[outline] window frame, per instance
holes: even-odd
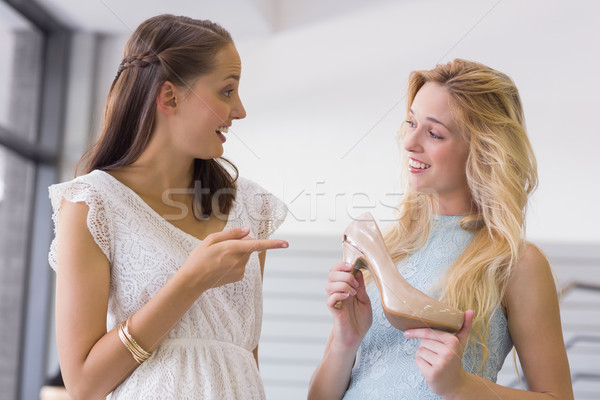
[[[53,234],[50,204],[48,198],[48,186],[56,182],[59,176],[59,164],[63,134],[66,99],[69,58],[73,30],[63,24],[33,0],[1,0],[8,6],[20,14],[43,34],[41,88],[39,97],[37,141],[29,142],[4,127],[0,127],[0,146],[8,149],[35,163],[33,198],[31,211],[32,215],[27,234],[28,239],[23,286],[23,296],[21,300],[22,320],[18,366],[17,399],[39,398],[39,392],[46,379],[46,367],[49,344],[49,333],[52,298],[52,278],[47,257],[49,247]]]

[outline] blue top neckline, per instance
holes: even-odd
[[[456,220],[460,219],[464,217],[464,215],[447,215],[433,214],[432,218],[434,221],[441,220]]]

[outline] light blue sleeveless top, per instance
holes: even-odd
[[[419,399],[442,399],[429,389],[424,378],[415,361],[415,354],[421,340],[404,338],[403,332],[393,327],[384,316],[377,287],[371,280],[367,287],[373,311],[373,324],[363,339],[353,368],[349,387],[344,397],[345,400],[360,399],[400,399],[404,400]],[[428,242],[412,255],[402,260],[397,266],[408,283],[432,297],[438,297],[432,291],[445,273],[448,266],[453,263],[464,250],[472,238],[473,234],[460,228],[459,216],[435,216],[432,232]],[[490,318],[490,336],[488,341],[489,357],[480,376],[495,382],[497,375],[513,345],[508,330],[507,321],[499,305]],[[466,371],[476,374],[482,358],[480,347],[473,345],[467,348],[463,357],[462,364]]]

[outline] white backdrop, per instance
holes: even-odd
[[[600,3],[591,0],[574,2],[530,0],[526,2],[515,0],[455,1],[432,0],[382,2],[330,17],[315,18],[314,22],[276,33],[234,37],[243,62],[243,73],[240,91],[249,116],[235,123],[228,136],[225,155],[237,164],[242,174],[258,182],[289,203],[290,215],[280,234],[339,234],[352,217],[366,210],[383,219],[391,216],[391,208],[399,199],[398,148],[395,135],[404,117],[407,74],[414,69],[426,69],[458,57],[482,62],[511,76],[519,87],[524,104],[529,133],[539,162],[540,186],[531,203],[528,222],[528,235],[533,241],[600,243],[600,212],[595,205],[600,194],[598,179],[600,172],[600,131],[596,118],[600,105],[600,77],[596,71],[600,61],[600,28],[597,20],[600,15]],[[107,36],[100,43],[98,57],[98,86],[94,119],[97,124],[101,117],[101,106],[120,59],[125,36]],[[292,20],[294,15],[282,15],[282,19]]]
[[[320,358],[330,325],[323,289],[329,267],[340,258],[339,238],[350,218],[368,209],[381,220],[391,216],[391,206],[399,200],[398,147],[394,136],[404,118],[406,81],[410,70],[429,68],[457,57],[483,62],[510,75],[521,90],[531,139],[539,162],[540,187],[531,203],[528,225],[529,239],[544,245],[562,282],[600,280],[597,266],[600,255],[600,213],[595,205],[600,193],[599,129],[595,110],[600,110],[599,43],[600,3],[595,1],[487,0],[365,1],[357,0],[230,0],[220,3],[229,8],[222,18],[213,18],[232,31],[244,65],[240,91],[249,116],[235,123],[227,137],[225,156],[235,162],[243,175],[255,180],[286,201],[291,214],[276,236],[290,240],[290,250],[270,253],[264,287],[265,311],[261,341],[261,371],[269,398],[305,399],[309,378]],[[95,36],[88,31],[103,27],[97,22],[76,36],[70,71],[63,178],[69,180],[91,130],[97,132],[106,94],[119,64],[126,35]],[[578,301],[576,306],[562,305],[565,337],[598,331],[597,318],[588,311],[598,309],[597,300]],[[232,2],[274,6],[276,29],[270,32],[261,27],[248,32],[226,18],[228,11],[256,22],[261,17],[245,8],[228,7]],[[91,16],[111,6],[121,20],[112,23],[134,27],[142,18],[117,8],[131,0],[98,0],[56,9],[75,20],[76,7],[91,8]],[[595,371],[599,355],[585,348],[570,358],[573,371]],[[140,13],[177,12],[184,2],[175,0],[168,3],[149,0]],[[48,364],[54,369],[57,358],[53,347]],[[514,378],[510,365],[503,379],[507,382]],[[43,3],[68,3],[72,0],[38,0]],[[191,17],[206,18],[211,16],[199,12]]]

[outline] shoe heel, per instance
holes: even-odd
[[[342,244],[343,256],[343,261],[354,266],[353,270],[351,272],[354,277],[360,268],[367,268],[363,260],[365,259],[365,254],[347,241],[345,237]]]
[[[355,277],[357,273],[361,268],[367,268],[363,260],[365,256],[362,252],[352,245],[346,241],[346,236],[344,236],[344,241],[342,242],[343,258],[344,262],[353,265],[353,269],[350,273]],[[338,310],[342,308],[342,302],[341,300],[334,303],[334,308],[338,309]]]

